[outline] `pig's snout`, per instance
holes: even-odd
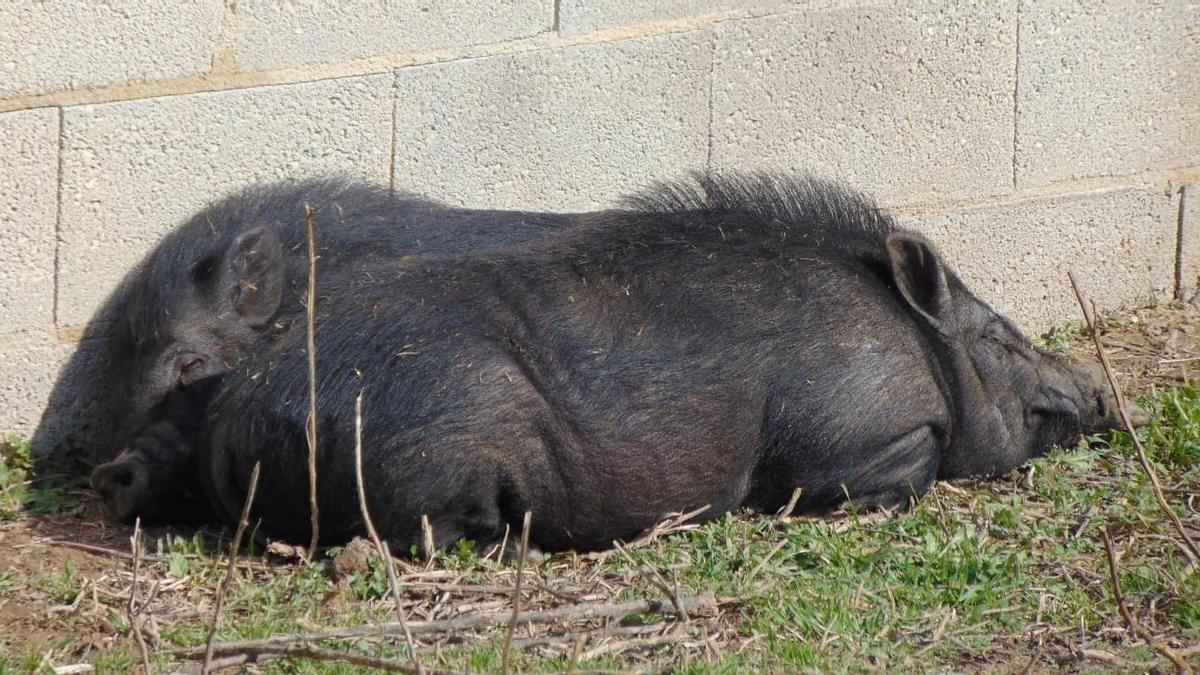
[[[96,467],[91,474],[91,485],[101,498],[110,515],[115,519],[122,521],[132,520],[142,509],[148,493],[148,472],[143,462],[137,460],[135,456],[124,454],[114,460]]]

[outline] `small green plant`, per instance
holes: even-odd
[[[1144,439],[1156,448],[1156,454],[1161,460],[1180,468],[1191,468],[1200,462],[1200,391],[1192,387],[1169,388],[1143,404],[1152,412],[1154,422],[1143,431]]]
[[[33,464],[31,447],[26,443],[15,443],[7,442],[0,445],[0,519],[11,519],[18,516],[26,502],[29,494],[32,469]]]
[[[38,672],[44,665],[41,650],[31,644],[18,658],[0,647],[0,675],[13,675]]]
[[[387,573],[379,563],[377,557],[370,557],[368,572],[357,571],[353,572],[347,576],[350,587],[359,599],[366,600],[377,600],[385,598],[389,592]]]
[[[1102,324],[1112,329],[1120,328],[1126,325],[1127,321],[1126,317],[1120,312],[1116,310],[1109,310],[1104,312],[1103,313],[1101,318]]]
[[[435,564],[451,569],[468,570],[476,567],[479,560],[474,543],[467,539],[459,539],[452,549],[435,552]]]
[[[81,471],[51,462],[45,463],[51,472],[44,476],[35,476],[35,462],[31,446],[24,441],[5,441],[0,444],[0,520],[9,520],[17,517],[23,512],[36,515],[58,512],[76,506],[79,502],[74,492],[84,484]]]
[[[45,579],[43,590],[49,595],[51,600],[57,604],[69,605],[84,591],[78,577],[77,567],[72,559],[67,558],[58,572]]]
[[[1074,343],[1084,337],[1078,322],[1069,321],[1034,339],[1034,345],[1048,352],[1061,353],[1066,352]]]
[[[108,652],[98,655],[92,664],[97,673],[126,673],[133,672],[139,663],[137,658],[127,649],[112,652]]]

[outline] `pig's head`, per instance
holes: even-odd
[[[131,420],[134,426],[150,421],[153,411],[173,392],[225,373],[273,335],[275,318],[281,303],[285,283],[280,241],[270,229],[259,227],[245,231],[228,241],[217,239],[199,246],[182,246],[168,239],[148,260],[145,269],[132,288],[126,325],[136,361],[131,376],[133,383]]]
[[[1083,434],[1097,433],[1120,426],[1116,403],[1099,367],[1074,364],[1062,357],[1037,350],[1011,321],[995,312],[968,290],[925,238],[909,232],[895,232],[885,240],[889,269],[898,291],[931,338],[953,415],[950,444],[942,459],[938,477],[949,478],[1000,473],[1048,451],[1052,446],[1071,444]],[[1135,423],[1146,421],[1144,412],[1134,409]]]
[[[138,515],[180,519],[180,510],[194,507],[189,497],[196,491],[191,443],[203,423],[210,386],[275,334],[284,281],[280,243],[273,231],[259,227],[228,238],[198,241],[180,236],[168,237],[151,256],[130,286],[120,344],[132,353],[130,372],[125,374],[130,392],[124,418],[123,448],[115,458],[93,470],[92,484],[113,517],[127,521]]]

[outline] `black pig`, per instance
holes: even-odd
[[[532,542],[544,550],[601,548],[650,527],[666,513],[708,505],[708,518],[738,507],[776,510],[800,487],[799,512],[822,513],[850,501],[860,507],[901,507],[930,488],[935,479],[998,474],[1071,439],[1116,425],[1108,392],[1097,373],[1035,350],[1021,332],[971,293],[924,237],[899,228],[863,197],[822,182],[736,175],[662,186],[632,200],[620,211],[571,217],[575,223],[520,247],[434,256],[374,257],[333,265],[319,278],[318,327],[320,525],[323,543],[340,542],[362,530],[353,486],[354,398],[363,392],[365,472],[371,510],[385,537],[401,551],[421,541],[420,516],[429,516],[439,547],[464,537],[486,547],[532,511]],[[179,404],[178,434],[157,439],[189,459],[210,503],[228,521],[237,518],[254,462],[265,465],[254,512],[267,536],[303,542],[309,537],[305,423],[308,409],[304,311],[297,298],[304,281],[275,230],[263,227],[240,234],[239,242],[190,279],[187,292],[155,287],[161,306],[183,310],[196,294],[228,303],[222,319],[242,327],[215,334],[216,345],[255,343],[221,378],[200,378],[179,392],[206,385],[202,408]],[[93,482],[109,503],[137,503],[147,486],[127,479],[127,459],[97,468]],[[181,261],[155,253],[145,277],[172,277]],[[495,218],[538,219],[545,215],[509,213]]]

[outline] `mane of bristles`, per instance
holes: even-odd
[[[622,200],[620,206],[633,211],[650,214],[684,214],[716,216],[735,215],[769,222],[803,234],[809,232],[852,241],[859,246],[881,245],[887,234],[897,229],[897,225],[870,197],[835,183],[803,175],[787,175],[779,173],[696,172],[681,180],[659,182]]]

